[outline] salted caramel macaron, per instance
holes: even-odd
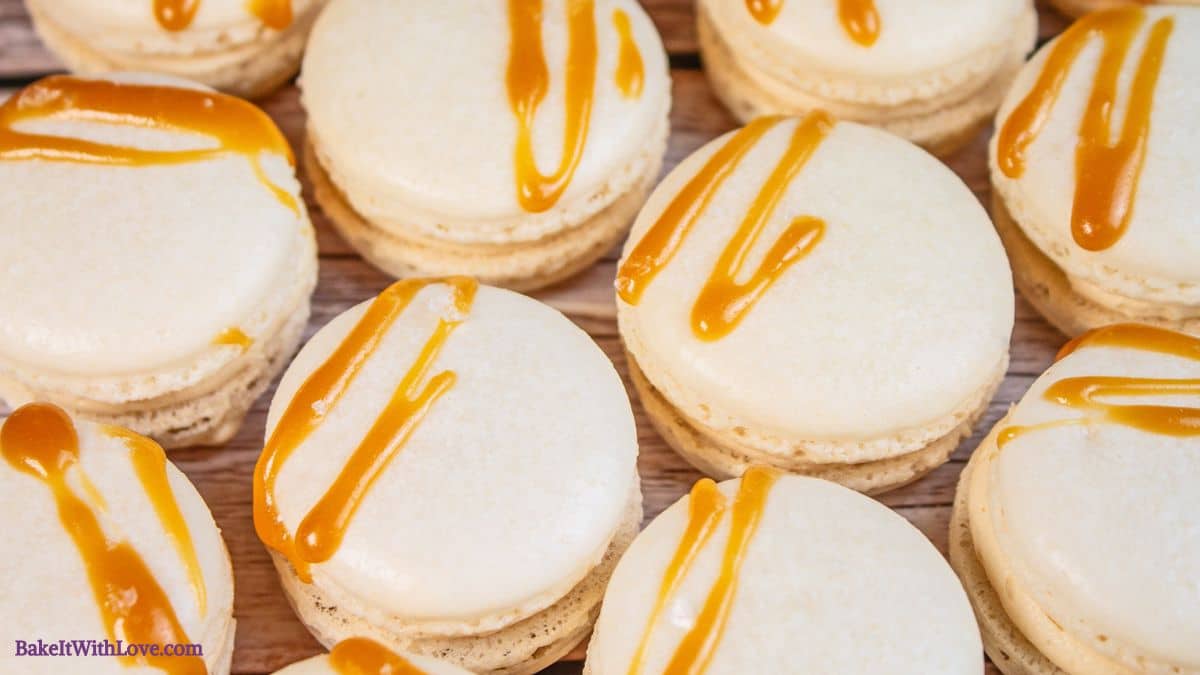
[[[0,398],[12,406],[35,400],[51,401],[84,418],[134,429],[169,447],[223,442],[233,435],[251,405],[299,343],[316,274],[315,243],[284,137],[265,113],[246,102],[181,80],[154,75],[115,75],[103,80],[54,75],[25,87],[0,106],[0,281]]]
[[[394,276],[469,274],[489,283],[523,291],[550,284],[585,268],[621,241],[658,173],[666,145],[670,91],[665,52],[653,25],[635,0],[515,0],[481,3],[470,0],[333,0],[315,27],[302,69],[302,102],[309,115],[305,169],[312,179],[317,200],[345,239],[373,264]]]
[[[948,675],[983,673],[983,658],[979,634],[965,592],[944,559],[919,530],[880,503],[832,483],[755,466],[738,479],[717,484],[706,478],[649,524],[622,558],[605,595],[602,612],[589,646],[584,672],[590,675],[628,675],[689,672],[728,675],[747,673],[938,673]]]
[[[234,641],[233,576],[228,553],[206,504],[185,475],[166,459],[162,448],[151,440],[127,430],[72,419],[63,409],[48,403],[32,403],[14,410],[0,425],[0,509],[11,516],[0,541],[0,572],[6,580],[0,599],[0,638],[7,645],[0,657],[0,670],[11,675],[58,674],[72,672],[119,675],[133,671],[223,675],[229,673]]]
[[[1069,345],[977,449],[959,483],[951,528],[951,561],[966,586],[982,628],[985,648],[1005,675],[1077,673],[1200,673],[1200,605],[1196,581],[1200,576],[1200,532],[1196,526],[1200,500],[1194,478],[1200,474],[1200,338],[1142,324],[1119,324],[1092,331]]]
[[[156,72],[186,78],[236,95],[253,98],[267,94],[293,76],[298,69],[306,38],[325,0],[73,0],[26,0],[26,5],[40,38],[73,72],[91,74],[124,71]]]
[[[349,638],[336,644],[328,654],[319,655],[290,665],[278,671],[274,675],[471,675],[470,672],[450,663],[419,655],[398,653],[369,638]]]
[[[797,115],[825,109],[842,119],[873,125],[904,137],[938,154],[949,154],[977,135],[997,108],[1009,83],[1034,45],[1037,19],[1032,0],[974,0],[970,2],[946,2],[942,0],[697,0],[699,39],[705,70],[717,95],[743,124],[758,116],[780,114]]]
[[[1062,13],[1071,17],[1079,17],[1090,12],[1115,8],[1125,4],[1129,4],[1129,0],[1049,0],[1049,4]],[[1181,5],[1200,4],[1195,0],[1135,0],[1140,4],[1146,5],[1153,4],[1177,4]]]
[[[669,174],[650,197],[627,242],[616,279],[619,329],[629,357],[631,376],[651,420],[669,444],[700,470],[721,478],[739,475],[750,464],[760,463],[833,480],[862,491],[876,493],[907,483],[945,462],[985,408],[1006,370],[1014,300],[1007,260],[985,212],[961,180],[930,154],[887,132],[816,113],[804,118],[761,118],[704,146]]]
[[[1193,178],[1200,170],[1200,131],[1195,122],[1200,106],[1200,8],[1127,6],[1086,16],[1038,52],[1021,73],[998,113],[990,160],[993,193],[993,217],[1011,258],[1017,287],[1048,320],[1069,336],[1109,323],[1137,321],[1189,332],[1200,332],[1200,232],[1195,219],[1200,200]]]
[[[301,351],[281,380],[267,420],[267,439],[254,476],[255,527],[274,558],[284,588],[301,620],[327,648],[348,637],[368,637],[395,651],[435,656],[477,673],[533,673],[561,657],[588,635],[615,561],[635,535],[641,519],[636,432],[628,398],[610,361],[588,336],[558,312],[525,296],[454,277],[403,280],[329,322]]]

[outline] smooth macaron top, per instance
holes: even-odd
[[[563,228],[563,220],[596,213],[633,185],[639,177],[630,167],[642,160],[655,135],[661,135],[670,96],[666,57],[653,24],[634,0],[513,0],[509,2],[336,0],[325,10],[315,26],[302,69],[303,103],[309,115],[309,135],[325,168],[357,211],[373,221],[400,223],[442,237],[466,241],[529,238]],[[562,194],[534,206],[519,199],[517,161],[522,123],[515,109],[528,110],[529,141],[537,172],[547,177],[559,174]]]
[[[997,134],[992,141],[992,177],[1006,207],[1034,243],[1074,279],[1129,297],[1162,302],[1200,303],[1200,230],[1194,224],[1200,202],[1194,178],[1200,167],[1200,130],[1195,123],[1200,97],[1195,83],[1200,75],[1200,9],[1179,7],[1129,7],[1091,15],[1039,51],[1019,75],[997,117]],[[1022,122],[1021,107],[1032,111],[1043,88],[1038,80],[1061,73],[1063,80],[1056,94],[1046,97],[1037,117],[1045,123],[1035,128]],[[1122,234],[1088,239],[1077,236],[1085,222],[1099,223],[1101,231],[1116,225]],[[1009,138],[1031,137],[1020,156],[1021,167],[1006,166],[1012,153]],[[1093,178],[1081,186],[1078,177],[1090,174]],[[1091,151],[1084,150],[1080,139],[1088,141]],[[1105,53],[1109,66],[1100,65]]]
[[[970,485],[970,520],[976,548],[994,583],[1003,578],[1005,606],[1028,635],[1030,625],[1053,623],[1029,636],[1039,648],[1068,672],[1195,672],[1200,669],[1200,592],[1200,532],[1196,524],[1200,495],[1194,481],[1200,473],[1200,339],[1174,334],[1182,352],[1155,351],[1146,339],[1087,342],[1046,371],[985,443]],[[1161,336],[1166,332],[1120,326],[1095,332],[1098,337],[1144,334]]]
[[[283,530],[297,541],[309,539],[299,528],[326,537],[319,505],[337,503],[338,485],[365,485],[336,546],[319,557],[294,548],[290,560],[301,562],[324,592],[348,593],[358,605],[402,621],[429,626],[501,626],[550,606],[583,578],[600,560],[635,496],[637,444],[630,404],[612,364],[590,338],[558,312],[527,297],[460,279],[448,283],[401,281],[375,300],[355,307],[331,321],[303,348],[284,376],[269,411],[267,450],[277,478],[264,492],[268,472],[256,475],[256,525],[265,533],[261,494],[272,494]],[[393,317],[354,359],[347,378],[328,376],[328,369],[391,299],[412,291],[411,300],[392,303]],[[355,472],[363,456],[385,457],[372,483]],[[344,381],[340,394],[310,399],[316,385]],[[382,430],[391,422],[404,419],[404,429]]]
[[[983,671],[980,638],[965,592],[943,558],[920,532],[898,515],[869,498],[827,481],[790,475],[778,476],[773,485],[754,467],[744,477],[713,486],[706,480],[660,515],[637,537],[618,565],[608,588],[588,653],[587,671],[593,675],[668,672],[668,667],[706,661],[708,673],[824,672],[829,673],[876,673],[902,666],[904,672],[977,674]],[[704,518],[714,500],[720,504],[715,521]],[[747,480],[759,484],[747,490]]]
[[[710,143],[682,162],[655,190],[634,226],[617,277],[621,336],[647,377],[671,403],[706,426],[780,442],[873,440],[938,423],[995,380],[1005,357],[1013,320],[1013,296],[1007,260],[985,212],[961,180],[932,156],[897,137],[862,125],[810,119],[764,118]],[[656,250],[645,243],[682,229],[668,224],[685,212],[697,216],[672,254],[647,267]],[[825,133],[803,158],[800,134]],[[739,145],[744,154],[728,168],[721,158]],[[711,180],[714,166],[726,166],[724,182]],[[628,282],[638,276],[639,298],[629,292]],[[779,253],[800,250],[789,264]],[[718,327],[706,334],[698,317]],[[737,321],[726,321],[722,315],[741,314]],[[704,301],[705,294],[728,302]],[[797,229],[808,235],[790,239]]]
[[[63,411],[47,404],[29,404],[0,422],[0,505],[11,517],[0,545],[0,571],[9,581],[0,597],[0,637],[10,646],[0,661],[0,671],[31,673],[60,673],[69,668],[61,658],[13,657],[14,641],[109,640],[199,643],[210,670],[227,654],[232,640],[233,577],[226,549],[206,504],[185,475],[166,459],[158,445],[129,431],[69,419]],[[126,673],[131,665],[116,658],[87,657],[73,663],[90,673]],[[121,605],[131,592],[140,599],[122,631],[120,618],[106,617],[104,606]],[[163,624],[167,615],[174,617],[183,633],[144,633],[151,617]],[[139,562],[148,573],[143,577],[135,568]],[[58,442],[73,435],[75,442]]]
[[[0,112],[0,185],[0,282],[6,290],[0,298],[0,359],[30,372],[101,378],[155,373],[165,369],[192,369],[180,375],[177,385],[190,383],[235,357],[239,350],[216,343],[233,328],[254,340],[272,320],[294,302],[293,271],[311,251],[311,234],[286,142],[268,117],[249,104],[167,76],[124,75],[106,81],[51,77],[15,94]]]
[[[346,675],[350,673],[395,673],[399,675],[470,675],[470,672],[456,665],[418,654],[392,652],[379,643],[363,638],[351,638],[338,643],[330,654],[322,654],[292,664],[276,671],[275,675]]]

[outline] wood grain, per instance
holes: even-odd
[[[267,556],[252,528],[250,475],[261,446],[270,391],[257,402],[236,438],[224,447],[190,449],[172,453],[172,458],[191,478],[209,504],[231,550],[236,578],[237,646],[234,661],[235,674],[266,673],[321,649],[295,618],[282,595]],[[1063,338],[1018,297],[1010,370],[977,433],[960,447],[950,462],[919,482],[881,497],[880,501],[903,514],[945,552],[950,506],[959,472],[980,437],[1026,390],[1035,376],[1048,365]],[[642,0],[662,32],[674,66],[672,131],[665,171],[708,140],[734,127],[734,122],[713,97],[698,66],[692,6],[690,0]],[[334,233],[319,210],[309,204],[318,235],[321,271],[307,336],[337,314],[385,287],[390,279],[366,264]],[[616,331],[612,285],[616,256],[616,250],[581,276],[535,295],[566,313],[593,336],[625,375],[625,365]],[[13,88],[60,68],[60,63],[39,44],[19,0],[0,0],[0,99]],[[652,430],[635,399],[641,454],[639,461],[648,520],[684,494],[699,475],[669,449]],[[305,119],[295,86],[289,86],[260,102],[298,149]],[[947,162],[986,205],[987,201],[986,135],[981,135],[973,144]],[[1061,31],[1066,22],[1047,10],[1042,12],[1041,33],[1043,40]],[[561,675],[579,673],[579,664],[561,663],[547,671]]]

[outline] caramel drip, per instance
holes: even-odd
[[[128,542],[108,539],[93,509],[73,492],[67,482],[67,473],[72,469],[80,470],[78,436],[73,423],[64,411],[52,404],[32,403],[16,409],[0,429],[0,451],[12,467],[43,482],[54,496],[61,523],[72,539],[84,562],[97,606],[110,640],[143,643],[187,643],[191,642],[176,616],[167,595],[136,550]],[[139,655],[118,657],[127,663],[151,667],[173,674],[204,675],[207,669],[201,657]]]
[[[239,328],[232,327],[222,331],[213,340],[213,345],[224,346],[234,346],[238,347],[243,351],[247,350],[253,343],[253,339],[248,336]]]
[[[597,42],[593,0],[567,0],[568,34],[563,135],[562,148],[558,165],[551,174],[543,174],[538,167],[534,149],[533,127],[538,109],[548,92],[550,79],[542,41],[543,0],[509,0],[509,13],[511,52],[506,78],[510,107],[518,123],[514,160],[518,202],[528,212],[548,211],[559,199],[575,173],[586,145],[593,101],[597,59]]]
[[[667,604],[689,572],[699,552],[703,549],[718,525],[726,507],[726,499],[711,479],[705,478],[695,483],[689,495],[688,518],[684,533],[664,573],[655,602],[628,670],[628,675],[637,675],[642,671],[646,651],[652,632]]]
[[[815,112],[798,122],[786,150],[763,185],[702,288],[692,310],[691,321],[694,334],[703,341],[719,340],[733,330],[773,283],[795,263],[807,255],[823,238],[826,223],[812,216],[797,216],[768,250],[759,265],[745,281],[737,281],[743,274],[747,259],[789,186],[834,126],[834,121],[827,113]],[[712,156],[671,202],[634,248],[619,269],[616,284],[621,299],[630,305],[637,305],[647,286],[670,261],[722,185],[757,141],[784,118],[759,118],[740,130]]]
[[[618,88],[625,98],[639,98],[642,92],[644,83],[644,67],[640,52],[633,35],[630,18],[624,10],[618,8],[613,11],[612,19],[620,41],[617,69],[614,77]]]
[[[775,20],[783,6],[783,0],[745,0],[746,7],[750,14],[760,23],[767,26]]]
[[[344,640],[335,645],[329,655],[330,664],[341,675],[426,675],[424,671],[406,659],[377,642],[367,638],[356,637]]]
[[[1075,189],[1071,219],[1074,242],[1087,251],[1099,251],[1111,247],[1123,236],[1130,223],[1146,152],[1155,91],[1166,47],[1174,26],[1173,17],[1160,18],[1152,26],[1129,90],[1127,107],[1117,140],[1112,139],[1112,118],[1117,105],[1121,73],[1133,44],[1147,17],[1141,7],[1129,6],[1087,15],[1062,34],[1049,53],[1041,74],[1032,89],[1013,111],[999,133],[997,151],[999,167],[1007,177],[1018,178],[1024,173],[1027,150],[1043,129],[1077,58],[1094,39],[1102,41],[1102,50],[1079,130],[1075,150]]]
[[[188,526],[169,483],[165,453],[161,446],[151,439],[120,427],[108,426],[103,428],[106,434],[123,442],[128,449],[137,475],[173,547],[187,569],[189,581],[201,617],[206,613],[206,587],[196,551]]]
[[[310,582],[309,564],[327,560],[336,549],[352,515],[371,486],[439,396],[453,385],[454,373],[443,372],[433,376],[423,388],[418,388],[449,334],[470,309],[478,282],[465,276],[442,279],[410,279],[398,281],[380,294],[336,349],[300,386],[273,430],[256,465],[254,479],[254,520],[257,533],[266,545],[289,559],[302,581]],[[443,317],[388,403],[327,492],[300,523],[295,540],[284,525],[276,503],[275,484],[280,470],[291,454],[319,426],[338,403],[398,317],[421,290],[433,284],[446,284],[452,293],[456,317]]]
[[[1200,436],[1200,408],[1172,405],[1147,405],[1110,403],[1103,400],[1116,397],[1127,398],[1169,396],[1200,396],[1200,378],[1171,378],[1096,376],[1066,377],[1054,383],[1044,391],[1043,398],[1059,405],[1083,411],[1088,414],[1082,418],[1050,422],[1036,425],[1012,426],[1000,430],[997,446],[1002,447],[1016,438],[1031,431],[1074,424],[1103,423],[1115,424],[1164,435],[1181,437]],[[1084,347],[1119,347],[1159,353],[1200,361],[1200,338],[1160,328],[1137,324],[1117,324],[1093,330],[1067,343],[1059,353],[1058,360]]]
[[[877,41],[880,31],[881,22],[874,0],[837,0],[837,6],[839,22],[846,33],[857,44],[867,47],[871,46]],[[784,0],[745,0],[747,11],[761,24],[768,25],[774,22],[782,8]]]
[[[203,161],[233,153],[242,155],[249,161],[258,179],[287,208],[298,213],[299,207],[295,197],[269,180],[261,163],[261,153],[277,153],[293,163],[293,156],[285,138],[268,116],[249,102],[216,92],[166,86],[120,83],[58,75],[47,77],[26,87],[0,106],[0,161],[36,160],[122,166],[170,165]],[[77,121],[202,134],[218,142],[218,147],[188,150],[148,150],[67,137],[17,131],[17,123],[37,119]]]
[[[189,27],[199,7],[201,0],[154,0],[154,13],[156,20],[163,29],[174,32],[181,31]],[[276,30],[282,30],[291,24],[293,17],[291,0],[247,0],[246,9],[266,26]]]

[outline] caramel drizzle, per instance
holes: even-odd
[[[836,123],[827,113],[817,111],[798,122],[786,150],[761,188],[741,223],[726,246],[700,292],[691,314],[693,333],[703,341],[716,341],[731,332],[778,278],[813,249],[824,236],[825,222],[809,215],[796,217],[768,250],[759,265],[745,282],[736,281],[744,273],[748,257],[789,186]],[[631,305],[638,304],[646,288],[674,256],[717,192],[745,156],[763,135],[787,118],[766,117],[755,120],[740,130],[714,154],[671,202],[634,248],[619,269],[616,284],[620,299]]]
[[[173,547],[187,569],[189,581],[201,616],[205,616],[207,603],[205,583],[195,547],[188,526],[169,483],[166,464],[166,456],[162,447],[151,439],[121,427],[107,426],[103,428],[106,434],[123,442],[129,451],[137,475]]]
[[[243,351],[249,349],[253,343],[253,339],[251,338],[239,328],[235,327],[231,327],[222,331],[213,339],[212,344],[219,346],[233,346],[238,347]]]
[[[1170,378],[1095,376],[1067,377],[1053,384],[1043,393],[1043,398],[1054,403],[1086,412],[1088,416],[1033,425],[1014,425],[1000,430],[996,445],[1001,448],[1016,438],[1031,431],[1074,425],[1101,423],[1115,424],[1153,433],[1179,437],[1200,436],[1200,408],[1170,405],[1143,405],[1107,403],[1103,399],[1113,397],[1127,398],[1182,395],[1200,396],[1200,378]],[[1068,343],[1059,353],[1058,360],[1086,346],[1119,347],[1166,354],[1200,362],[1200,338],[1159,328],[1137,324],[1116,324],[1091,331]]]
[[[174,32],[181,31],[189,27],[199,7],[201,0],[154,0],[153,8],[156,20],[163,29]],[[290,25],[293,19],[291,0],[247,0],[246,9],[266,26],[276,30],[282,30]]]
[[[586,145],[593,101],[597,58],[597,40],[593,0],[567,0],[568,26],[568,43],[565,85],[564,123],[562,149],[558,165],[551,174],[543,174],[538,167],[534,150],[533,127],[538,109],[548,92],[550,80],[541,34],[543,0],[509,0],[509,13],[511,52],[506,77],[509,104],[518,124],[514,158],[518,202],[528,212],[544,212],[558,201],[573,177]]]
[[[330,664],[341,675],[425,675],[425,671],[381,644],[368,638],[354,637],[342,641],[335,645],[329,655]]]
[[[0,429],[0,451],[12,467],[43,482],[54,496],[61,523],[72,539],[84,562],[96,604],[110,640],[143,643],[187,643],[191,642],[176,616],[165,591],[158,583],[142,558],[129,542],[110,539],[105,533],[94,510],[71,490],[67,481],[67,473],[73,469],[81,472],[78,437],[73,422],[62,409],[47,403],[32,403],[16,409]],[[168,673],[183,675],[205,675],[206,667],[201,657],[137,655],[119,656],[123,662],[156,668]]]
[[[1003,125],[998,139],[997,160],[1004,175],[1018,179],[1025,170],[1026,152],[1043,129],[1077,58],[1093,39],[1102,40],[1102,50],[1088,102],[1079,127],[1075,159],[1076,181],[1071,220],[1074,242],[1087,251],[1099,251],[1111,247],[1125,234],[1131,219],[1147,147],[1154,96],[1167,44],[1175,25],[1172,17],[1159,18],[1152,26],[1131,85],[1124,119],[1117,139],[1112,141],[1112,116],[1117,105],[1120,77],[1133,43],[1147,17],[1141,7],[1129,6],[1087,15],[1062,34],[1049,53],[1039,79]]]
[[[620,43],[617,66],[614,77],[617,87],[625,98],[634,99],[640,97],[644,84],[644,67],[640,52],[633,36],[631,21],[627,13],[619,8],[614,10],[612,17],[614,26],[617,32]]]
[[[478,286],[474,278],[452,277],[443,279],[409,279],[396,282],[377,297],[338,347],[300,386],[272,432],[254,469],[254,520],[257,533],[267,546],[288,558],[302,581],[311,582],[310,564],[328,560],[337,549],[354,514],[370,487],[398,452],[438,398],[454,385],[455,375],[447,370],[432,376],[421,386],[450,333],[458,326],[469,311]],[[447,284],[452,295],[455,316],[439,318],[438,325],[372,425],[326,493],[303,518],[294,537],[287,531],[276,504],[275,485],[280,469],[298,446],[323,423],[326,416],[334,409],[393,324],[422,289],[433,284]]]
[[[649,637],[668,601],[688,574],[698,554],[704,547],[726,511],[730,512],[730,533],[724,548],[718,576],[707,595],[693,626],[684,636],[663,671],[664,675],[699,675],[707,670],[720,643],[731,612],[739,583],[740,569],[746,557],[746,552],[758,529],[769,493],[779,476],[778,470],[754,465],[744,473],[731,506],[727,506],[726,501],[711,480],[703,479],[695,485],[689,498],[689,518],[684,534],[664,575],[655,604],[628,672],[635,675],[642,670],[645,650]]]
[[[865,47],[872,46],[877,40],[880,32],[881,22],[874,0],[838,0],[837,5],[839,22],[847,35],[856,43]],[[784,0],[745,0],[746,8],[758,22],[764,25],[769,25],[776,19],[783,5]]]
[[[120,166],[172,165],[202,161],[233,153],[243,155],[250,163],[258,179],[285,206],[297,214],[300,210],[295,197],[269,180],[261,163],[261,153],[280,154],[293,164],[293,156],[285,138],[267,115],[248,102],[220,93],[167,86],[121,83],[59,75],[45,78],[26,87],[0,106],[0,160],[15,161],[34,160]],[[202,134],[219,142],[216,148],[185,150],[147,150],[54,135],[22,132],[14,129],[19,122],[36,119],[51,119],[98,123]]]

